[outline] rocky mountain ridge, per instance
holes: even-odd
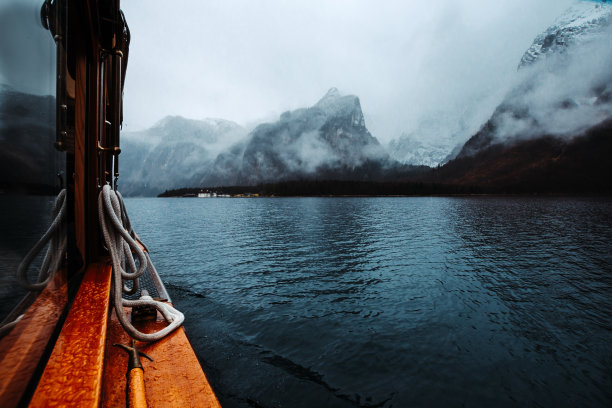
[[[552,26],[539,35],[521,61],[520,69],[524,71],[523,80],[517,84],[497,108],[491,117],[475,135],[466,142],[459,154],[458,158],[471,156],[497,143],[512,144],[531,139],[548,136],[571,138],[584,134],[590,129],[612,118],[612,71],[608,68],[612,58],[612,49],[609,45],[612,38],[612,6],[606,3],[583,1],[572,7]]]
[[[518,69],[531,65],[547,55],[564,53],[568,48],[594,41],[604,40],[606,36],[605,29],[612,20],[612,5],[606,1],[581,1],[573,5],[548,28],[534,39],[533,43],[521,58]]]
[[[285,112],[276,121],[259,125],[250,132],[232,122],[220,119],[195,120],[170,115],[145,131],[122,133],[119,187],[125,195],[155,195],[169,189],[192,186],[247,185],[296,180],[348,180],[368,182],[432,182],[445,184],[486,186],[491,190],[502,191],[505,186],[516,192],[521,184],[546,189],[542,180],[553,180],[555,185],[563,185],[562,180],[599,179],[601,152],[608,151],[612,119],[612,49],[609,45],[612,37],[612,6],[602,2],[581,2],[535,39],[520,63],[521,79],[478,132],[459,149],[455,159],[437,168],[435,161],[445,163],[448,159],[443,158],[443,149],[407,136],[400,143],[390,144],[391,150],[402,150],[416,162],[424,163],[435,169],[405,165],[395,159],[368,130],[359,98],[353,95],[343,95],[334,87],[312,106]],[[6,132],[21,132],[23,136],[17,145],[3,147],[5,175],[17,169],[34,182],[43,176],[36,162],[19,162],[22,149],[37,151],[41,134],[52,139],[54,97],[22,94],[4,86],[0,90],[0,144]],[[52,160],[41,154],[41,160]]]
[[[192,185],[251,185],[263,182],[322,177],[340,179],[376,180],[387,177],[387,171],[395,174],[410,171],[410,166],[403,166],[391,159],[379,142],[367,129],[359,98],[353,95],[342,95],[336,88],[332,88],[313,106],[283,113],[276,122],[261,124],[247,134],[245,130],[228,121],[214,120],[197,121],[178,117],[167,117],[150,129],[125,135],[123,141],[121,189],[128,195],[152,195],[168,189]]]
[[[168,116],[149,129],[137,132],[125,132],[122,136],[122,152],[120,158],[120,188],[127,195],[155,195],[166,189],[184,185],[191,185],[198,182],[205,170],[228,142],[242,139],[246,134],[246,130],[233,122],[221,119],[210,119],[200,120],[188,119],[178,116]]]
[[[352,95],[341,95],[335,87],[313,106],[283,113],[277,122],[260,125],[252,131],[246,144],[238,173],[238,184],[252,184],[266,181],[317,176],[317,172],[337,170],[340,174],[343,170],[354,170],[368,161],[387,161],[388,156],[377,140],[367,130],[359,98]]]
[[[612,185],[606,175],[612,171],[606,156],[612,142],[612,72],[609,68],[612,58],[612,49],[609,45],[612,38],[612,6],[603,2],[588,2],[584,1],[572,7],[552,26],[538,36],[519,64],[520,70],[524,72],[523,80],[511,91],[480,130],[464,144],[457,157],[428,179],[455,185],[478,185],[490,192],[518,192],[595,193],[612,192]]]

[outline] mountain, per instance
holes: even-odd
[[[573,128],[562,123],[579,118],[584,101],[579,98],[588,99],[598,92],[574,92],[571,88],[586,82],[579,76],[592,77],[603,73],[610,61],[605,57],[610,51],[597,49],[609,47],[612,4],[608,1],[577,1],[540,34],[535,37],[518,62],[517,80],[523,83],[514,86],[514,95],[509,95],[494,116],[494,122],[505,122],[509,127],[516,125],[526,127],[531,126],[524,117],[526,110],[518,99],[534,99],[550,93],[551,99],[548,111],[540,110],[540,115],[533,115],[541,128],[530,131],[531,135],[579,131],[604,120],[607,115],[601,115],[597,118],[584,117],[583,123],[578,123]],[[486,109],[479,110],[476,103],[468,108],[476,111],[449,112],[434,112],[419,118],[410,134],[404,134],[389,144],[389,152],[394,159],[407,164],[435,166],[456,157],[459,151],[452,148],[460,141],[462,145],[492,111],[495,106],[486,104]],[[577,104],[582,106],[574,111],[576,118],[564,118],[562,111],[556,113],[563,121],[555,117],[547,122],[546,118],[557,106],[566,107]],[[562,77],[560,68],[570,64],[572,72]],[[558,125],[558,132],[549,124],[556,121]],[[611,92],[604,87],[603,92],[609,98]],[[522,133],[522,129],[517,128],[514,133]],[[589,67],[589,61],[593,61],[593,67]],[[547,71],[551,71],[555,74],[550,76]],[[595,73],[592,68],[600,70]],[[581,67],[580,60],[585,62]],[[561,95],[565,90],[567,95]],[[497,99],[496,104],[502,99]]]
[[[561,138],[549,135],[507,144],[500,143],[494,144],[472,156],[461,156],[425,177],[426,181],[456,186],[472,186],[477,187],[476,191],[489,193],[538,194],[552,193],[557,194],[612,194],[612,180],[609,176],[612,172],[612,163],[609,159],[609,153],[612,149],[612,119],[593,127],[575,138]]]
[[[475,110],[470,107],[451,112],[443,110],[434,110],[416,120],[414,129],[409,132],[402,133],[398,138],[391,140],[387,146],[387,150],[392,158],[403,164],[421,166],[436,167],[445,163],[456,156],[461,146],[473,131],[477,129],[469,123],[475,115]],[[482,123],[476,122],[477,126]]]
[[[480,131],[465,144],[458,157],[470,156],[493,144],[518,142],[522,140],[549,135],[572,138],[605,121],[612,116],[612,72],[609,68],[612,61],[612,5],[606,3],[583,1],[572,7],[549,28],[539,35],[523,57],[519,69],[523,71],[523,79],[507,96]]]
[[[247,132],[235,123],[221,119],[192,120],[177,116],[168,116],[149,129],[137,132],[125,132],[122,136],[122,152],[120,156],[120,188],[125,195],[155,195],[167,189],[188,185],[194,185],[215,159],[218,153],[227,145],[243,137]]]
[[[358,96],[343,95],[334,87],[313,106],[283,113],[276,122],[259,125],[243,138],[237,138],[224,149],[216,135],[225,133],[217,127],[208,135],[199,124],[180,118],[170,118],[141,134],[128,137],[126,143],[137,143],[140,147],[132,156],[121,154],[127,163],[121,170],[124,176],[132,165],[132,174],[122,177],[129,194],[154,194],[164,190],[188,186],[248,185],[293,180],[340,180],[432,183],[482,187],[485,192],[612,192],[608,182],[601,175],[610,173],[604,153],[609,151],[612,116],[612,6],[605,2],[582,1],[575,4],[550,27],[537,36],[520,61],[515,85],[483,126],[461,147],[452,152],[446,147],[415,141],[411,135],[406,135],[391,144],[391,157],[368,131]],[[427,128],[432,135],[442,133],[435,125],[439,118],[433,117]],[[434,165],[447,162],[444,166],[427,170],[406,164]]]
[[[455,159],[447,164],[436,176],[436,180],[448,183],[469,184],[521,192],[523,187],[536,191],[547,191],[554,185],[557,192],[582,191],[582,187],[598,185],[601,191],[611,191],[609,184],[601,180],[601,172],[610,170],[603,152],[609,151],[612,126],[612,72],[609,68],[612,61],[612,5],[602,2],[583,1],[572,7],[549,28],[539,35],[524,55],[519,65],[522,79],[497,108],[491,117],[475,135],[467,141]],[[583,180],[582,186],[577,180]]]
[[[353,95],[341,95],[337,88],[332,88],[313,106],[283,113],[277,122],[261,124],[252,131],[245,142],[234,146],[218,156],[207,175],[200,180],[200,185],[249,185],[265,182],[303,178],[372,179],[383,177],[385,168],[395,165],[376,138],[371,135],[366,126],[359,98]]]
[[[424,141],[413,135],[409,135],[403,134],[399,139],[393,140],[388,144],[388,150],[392,158],[400,162],[411,165],[419,165],[433,167],[444,164],[449,160],[455,157],[462,145],[458,145],[456,149],[449,152],[447,144],[437,144]]]
[[[565,53],[569,48],[576,47],[593,41],[606,40],[606,33],[602,28],[608,26],[612,17],[611,8],[607,1],[581,1],[571,7],[547,29],[535,38],[534,42],[524,54],[519,64],[519,69],[529,65],[548,55]]]
[[[301,179],[378,180],[405,176],[421,169],[401,164],[390,158],[378,141],[367,129],[359,98],[353,95],[343,95],[333,87],[313,106],[283,113],[276,122],[261,124],[249,133],[235,123],[219,119],[199,121],[175,116],[165,118],[150,129],[137,132],[125,133],[122,137],[122,152],[120,158],[120,189],[126,195],[155,195],[166,190],[192,186],[251,185],[266,182]]]

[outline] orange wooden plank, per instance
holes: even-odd
[[[60,316],[67,302],[66,269],[61,269],[28,309],[19,323],[4,337],[0,341],[0,400],[2,407],[9,408],[17,406],[37,366]]]
[[[103,368],[109,310],[109,293],[111,285],[111,265],[93,264],[88,267],[80,287],[40,381],[30,404],[31,407],[65,407],[69,406],[90,407],[98,407],[100,402]]]
[[[136,347],[153,358],[153,362],[143,358],[142,362],[144,369],[146,396],[147,403],[149,408],[163,407],[176,407],[219,408],[220,404],[206,377],[182,326],[161,340],[153,343],[136,342]],[[116,407],[125,406],[126,396],[126,373],[128,361],[127,353],[111,345],[117,343],[129,345],[131,338],[125,333],[113,311],[109,325],[109,333],[107,341],[106,362],[104,375],[103,396],[103,407]],[[137,326],[142,332],[153,332],[166,325],[159,313],[157,322],[146,322]]]

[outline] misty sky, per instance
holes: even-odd
[[[125,130],[137,130],[150,126],[169,113],[196,119],[211,117],[230,119],[248,127],[258,122],[275,120],[284,111],[313,105],[331,86],[360,97],[368,128],[383,143],[406,133],[440,127],[440,134],[461,130],[466,134],[486,121],[511,84],[521,57],[536,36],[550,25],[574,1],[570,0],[514,0],[505,2],[485,0],[374,1],[358,0],[276,0],[171,1],[163,0],[122,0],[122,6],[133,34],[125,93]]]

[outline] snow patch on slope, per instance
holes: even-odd
[[[612,5],[606,2],[581,1],[571,7],[545,31],[536,37],[533,43],[522,57],[519,68],[532,64],[547,54],[553,54],[564,53],[568,47],[582,44],[605,38],[605,27],[609,25],[612,20]]]

